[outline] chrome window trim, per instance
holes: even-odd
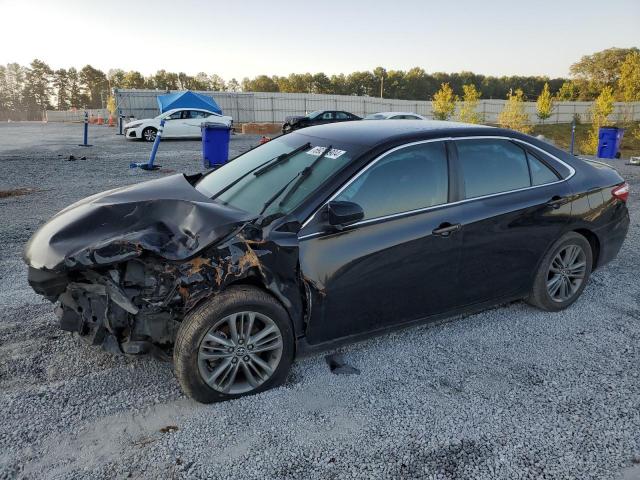
[[[454,202],[449,202],[432,206],[397,213],[365,220],[351,224],[349,227],[363,225],[374,222],[411,215],[427,211],[460,204],[494,197],[548,186],[566,182],[576,174],[575,169],[571,166],[554,155],[530,143],[520,139],[504,136],[479,136],[454,137],[447,137],[417,141],[401,145],[379,155],[352,177],[341,187],[315,210],[302,224],[301,229],[303,229],[326,204],[334,199],[353,183],[358,178],[377,163],[388,155],[398,150],[416,145],[428,143],[463,140],[486,139],[498,139],[518,142],[535,149],[552,158],[561,164],[569,170],[569,175],[557,181],[538,185],[534,185],[517,189],[465,199]],[[316,232],[299,237],[299,241],[305,239],[317,236],[325,232]]]

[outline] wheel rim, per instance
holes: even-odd
[[[549,268],[547,279],[547,290],[552,300],[561,303],[573,298],[580,288],[584,280],[586,273],[586,255],[582,247],[578,245],[571,244],[563,247],[554,257]]]
[[[147,141],[154,141],[157,133],[152,130],[147,130],[144,132],[144,136]]]
[[[239,394],[248,392],[257,388],[273,376],[282,356],[283,346],[282,334],[274,321],[267,316],[257,312],[248,311],[231,314],[221,319],[208,331],[201,342],[198,353],[198,364],[201,377],[210,387],[219,392],[227,394]]]

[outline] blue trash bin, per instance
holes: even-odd
[[[229,157],[230,127],[216,123],[205,122],[201,124],[202,138],[203,167],[208,168],[217,167],[227,162]]]
[[[619,151],[624,133],[624,129],[615,127],[600,127],[599,131],[597,155],[598,158],[606,158],[611,159],[619,157]]]

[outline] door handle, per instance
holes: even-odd
[[[433,235],[447,237],[461,229],[461,224],[452,224],[448,222],[443,223],[437,228],[432,231]]]
[[[561,208],[560,207],[568,202],[567,198],[566,197],[554,196],[548,203],[547,201],[547,206],[548,206],[555,209]]]

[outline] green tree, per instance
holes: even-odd
[[[640,51],[633,51],[628,54],[620,68],[620,76],[618,82],[618,86],[622,96],[622,101],[629,102],[640,101]]]
[[[103,108],[110,93],[108,80],[104,72],[89,65],[85,65],[78,74],[88,108]]]
[[[519,131],[523,133],[530,133],[532,129],[530,124],[528,115],[525,111],[524,100],[524,92],[520,89],[518,89],[514,92],[509,92],[506,105],[500,113],[498,117],[498,122],[501,127]]]
[[[579,94],[577,85],[571,81],[566,81],[565,80],[556,94],[556,99],[559,101],[573,101],[577,99]]]
[[[79,74],[77,70],[73,66],[67,70],[68,97],[69,95],[69,106],[72,108],[79,108],[85,106],[86,102],[86,99],[82,93]]]
[[[145,79],[141,73],[137,71],[129,71],[124,74],[122,80],[121,87],[128,89],[141,89],[145,88]]]
[[[124,86],[124,82],[125,74],[124,70],[120,69],[110,69],[107,73],[107,80],[108,78],[110,88],[129,88]]]
[[[622,66],[629,53],[639,52],[638,48],[610,48],[605,50],[584,56],[577,62],[571,66],[570,72],[578,84],[580,89],[580,99],[586,100],[590,100],[594,98],[607,86],[615,88],[620,76]]]
[[[459,111],[458,117],[460,122],[476,124],[481,123],[482,120],[481,115],[477,110],[481,93],[476,88],[474,84],[470,84],[466,85],[463,85],[463,101]]]
[[[539,96],[536,103],[536,112],[537,116],[542,122],[542,123],[552,115],[554,108],[554,101],[550,91],[548,83],[545,83],[542,92]]]
[[[7,92],[6,68],[4,65],[0,65],[0,111],[4,111],[8,110],[8,99]]]
[[[433,95],[432,108],[434,118],[440,120],[447,120],[452,116],[455,111],[457,99],[448,83],[443,83],[440,90]]]
[[[242,89],[246,92],[250,91],[253,92],[278,92],[279,90],[277,82],[272,78],[265,75],[259,75],[253,79],[245,78],[243,81]]]
[[[65,110],[69,109],[70,105],[69,96],[68,74],[67,70],[63,69],[59,69],[54,72],[53,77],[53,88],[55,93],[56,101],[56,109],[61,110]]]
[[[227,91],[232,92],[238,92],[242,89],[237,79],[233,78],[227,83],[226,89]]]
[[[586,139],[581,144],[583,153],[592,154],[592,155],[597,153],[598,140],[600,127],[605,126],[609,120],[609,116],[613,113],[614,107],[614,96],[612,87],[607,86],[602,89],[600,94],[594,102],[591,108],[591,117],[592,123]]]
[[[47,109],[50,105],[50,99],[52,92],[51,82],[53,73],[52,69],[45,63],[40,60],[36,59],[31,62],[30,67],[26,70],[24,84],[24,91],[23,95],[26,108],[36,108],[43,111]]]

